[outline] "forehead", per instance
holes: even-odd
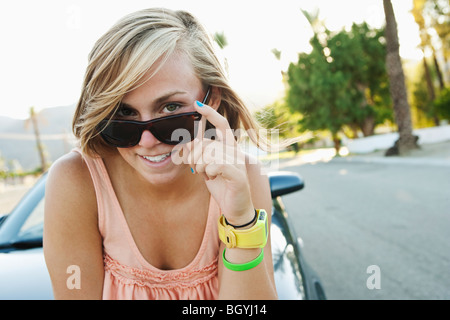
[[[194,90],[199,90],[201,86],[201,81],[196,75],[190,62],[186,55],[179,53],[175,53],[168,57],[166,61],[163,62],[159,61],[153,65],[138,84],[136,88],[132,90],[123,97],[123,102],[132,103],[137,100],[145,100],[148,102],[159,98],[168,92],[179,91],[191,92]]]

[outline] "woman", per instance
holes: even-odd
[[[161,9],[147,9],[126,16],[97,41],[90,55],[82,93],[78,103],[73,123],[74,132],[80,143],[80,147],[55,162],[49,173],[46,192],[44,251],[56,299],[276,299],[270,242],[266,232],[270,227],[271,198],[267,176],[261,174],[261,168],[239,150],[233,131],[242,127],[254,134],[256,127],[249,112],[228,84],[206,32],[192,16],[186,12]],[[214,127],[214,137],[204,133]],[[249,135],[255,142],[260,143],[257,135]]]

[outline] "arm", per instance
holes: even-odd
[[[55,299],[101,299],[104,273],[103,266],[102,241],[98,228],[96,199],[93,184],[89,172],[80,155],[76,153],[70,153],[57,161],[50,170],[46,187],[44,235],[44,255],[51,279]],[[69,278],[73,275],[79,278],[80,288],[71,288],[67,284]],[[70,269],[73,265],[77,269]]]
[[[256,267],[246,271],[232,271],[224,267],[222,260],[222,253],[226,246],[222,243],[219,251],[219,280],[220,284],[219,299],[254,299],[256,300],[277,299],[277,295],[275,286],[270,237],[269,231],[269,237],[264,248],[264,260]],[[261,174],[261,168],[259,164],[247,164],[247,172],[250,185],[252,201],[256,209],[265,209],[268,214],[269,229],[270,231],[271,213],[272,205],[268,177]],[[231,262],[236,263],[244,263],[255,259],[259,254],[261,249],[246,249],[234,248],[226,250],[226,259]],[[248,221],[251,220],[253,212],[250,213]]]
[[[207,188],[218,204],[222,213],[231,224],[238,225],[246,224],[254,218],[254,209],[265,209],[268,215],[269,229],[272,205],[268,177],[261,174],[260,164],[250,164],[249,158],[239,149],[232,130],[226,118],[221,115],[212,107],[199,103],[195,103],[196,110],[203,115],[198,127],[197,138],[185,145],[186,151],[183,156],[193,169],[194,173],[203,174]],[[274,281],[270,237],[264,249],[264,259],[254,268],[244,271],[233,271],[223,266],[222,254],[225,247],[222,243],[219,252],[219,299],[276,299],[277,297]],[[260,248],[252,249],[234,248],[227,249],[225,257],[227,261],[236,264],[246,263],[255,259],[261,252]],[[204,137],[203,131],[207,120],[216,127],[216,138],[212,140]]]

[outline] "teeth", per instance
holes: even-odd
[[[156,156],[154,157],[148,156],[144,156],[142,157],[152,162],[160,162],[164,160],[168,157],[170,156],[171,152],[169,152],[169,153],[161,155]]]

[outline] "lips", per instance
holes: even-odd
[[[163,161],[171,155],[171,152],[169,152],[167,153],[154,156],[140,156],[147,160],[154,163],[158,163]]]

